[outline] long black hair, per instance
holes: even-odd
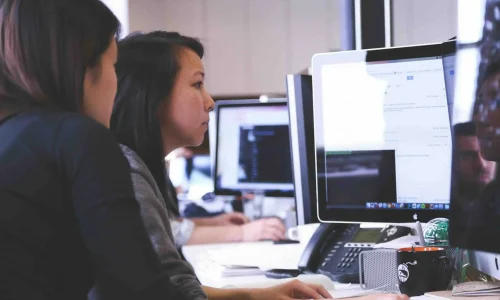
[[[50,1],[38,0],[1,0],[0,5],[0,119],[14,111],[19,111],[33,106],[48,105],[75,112],[82,109],[84,76],[86,69],[97,64],[101,56],[109,46],[112,38],[118,36],[120,29],[120,23],[113,13],[99,0],[54,0]]]
[[[180,35],[174,32],[157,31],[146,34],[133,33],[118,43],[118,58],[116,66],[116,71],[118,79],[118,88],[110,123],[110,129],[116,135],[118,142],[127,146],[137,153],[145,163],[151,172],[166,202],[176,194],[168,196],[167,194],[173,192],[170,182],[166,179],[163,143],[160,129],[159,110],[161,104],[170,100],[175,81],[180,69],[179,56],[184,49],[191,49],[202,59],[204,54],[204,47],[197,39]],[[177,213],[175,207],[170,207]]]

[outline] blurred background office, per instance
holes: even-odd
[[[285,74],[308,73],[312,56],[316,53],[353,49],[351,41],[346,41],[346,7],[350,1],[340,0],[135,0],[103,0],[120,18],[123,25],[122,37],[134,31],[168,30],[199,38],[207,48],[204,62],[207,75],[205,83],[207,89],[215,100],[226,99],[252,99],[264,94],[275,97],[286,97]],[[391,32],[385,46],[399,46],[440,42],[456,36],[457,0],[376,0],[389,9],[390,23],[386,28]],[[195,199],[213,190],[213,182],[209,172],[210,161],[208,133],[201,147],[188,149],[169,159],[170,177],[182,199],[188,198]],[[213,203],[208,210],[216,213],[227,209],[220,203]]]

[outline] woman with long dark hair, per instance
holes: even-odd
[[[87,115],[107,125],[115,95],[117,82],[114,66],[117,56],[116,38],[120,25],[113,13],[100,0],[1,0],[0,5],[0,299],[86,299],[88,292],[98,278],[103,297],[107,299],[181,299],[171,293],[170,279],[160,263],[146,232],[133,191],[129,166],[115,140],[106,127],[82,115]]]
[[[213,107],[214,102],[203,87],[204,71],[201,59],[204,53],[204,47],[198,40],[173,33],[157,31],[145,35],[133,34],[119,43],[120,53],[116,67],[119,83],[111,124],[111,129],[116,135],[120,143],[134,150],[143,160],[152,174],[171,215],[175,241],[178,248],[185,244],[219,243],[224,242],[255,241],[264,239],[275,240],[284,239],[285,227],[278,218],[268,218],[250,222],[241,214],[233,213],[210,218],[180,219],[176,208],[176,193],[165,171],[164,157],[173,151],[183,146],[197,146],[202,143],[209,121],[208,113]]]
[[[183,36],[177,33],[159,31],[146,34],[134,34],[119,42],[119,56],[116,67],[118,78],[118,90],[109,127],[122,145],[122,149],[131,167],[135,194],[141,208],[143,219],[157,253],[165,266],[169,266],[174,282],[186,282],[191,278],[191,287],[178,285],[185,291],[195,289],[199,285],[191,268],[186,262],[181,260],[174,246],[171,224],[172,215],[171,202],[173,197],[171,189],[165,187],[167,180],[164,167],[164,157],[176,149],[185,146],[197,146],[202,143],[209,119],[208,115],[214,104],[212,99],[204,88],[205,73],[202,61],[204,50],[202,44],[196,39]],[[322,286],[293,281],[285,284],[266,289],[218,289],[203,287],[209,299],[295,299],[331,297]],[[404,296],[383,296],[378,299],[408,299]],[[234,241],[242,241],[241,236]]]

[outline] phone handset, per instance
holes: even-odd
[[[339,223],[324,223],[319,226],[315,232],[311,237],[299,261],[298,268],[300,271],[308,273],[317,273],[319,265],[323,248],[327,242],[332,239],[338,239],[344,232],[348,225]]]

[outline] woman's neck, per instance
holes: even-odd
[[[170,157],[176,156],[175,155],[175,150],[179,149],[177,148],[168,148],[167,150],[166,148],[164,154],[167,159]]]
[[[173,136],[167,135],[169,136],[164,135],[162,136],[163,142],[163,148],[165,157],[167,157],[174,154],[175,150],[182,147],[182,145],[177,145],[179,144],[177,140]]]

